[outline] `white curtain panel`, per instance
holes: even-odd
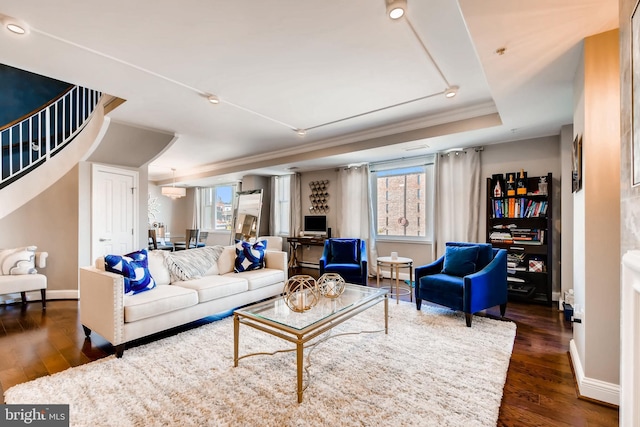
[[[193,215],[192,228],[200,230],[202,229],[202,218],[201,214],[202,204],[201,205],[202,196],[201,198],[202,189],[197,186],[194,190],[194,200]]]
[[[262,234],[274,235],[277,228],[276,223],[277,218],[276,217],[276,203],[277,191],[274,190],[277,188],[278,182],[277,184],[278,177],[272,176],[270,180],[271,192],[270,190],[269,213],[269,232]]]
[[[291,176],[290,187],[290,226],[289,235],[293,237],[299,236],[301,231],[302,225],[301,194],[301,176],[299,172]]]
[[[371,202],[369,169],[368,165],[339,169],[337,180],[337,188],[340,210],[337,214],[337,237],[365,239],[368,255],[368,265],[369,275],[375,275],[375,262],[377,255],[375,240],[375,235],[373,231],[373,208]]]
[[[480,152],[473,149],[444,153],[438,156],[436,184],[436,219],[435,230],[436,252],[438,257],[445,253],[445,243],[450,241],[471,242],[478,242],[479,234],[480,193],[481,189],[480,176]]]

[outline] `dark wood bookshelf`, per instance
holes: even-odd
[[[508,256],[509,300],[552,305],[552,250],[553,246],[552,225],[552,173],[545,176],[525,177],[527,194],[506,195],[506,189],[503,182],[501,188],[504,194],[499,195],[494,192],[497,181],[493,178],[487,178],[486,231],[486,239],[493,247],[507,249]],[[546,192],[540,192],[539,184],[542,177],[546,178]]]

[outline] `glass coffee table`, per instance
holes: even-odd
[[[318,304],[304,312],[294,312],[286,304],[282,297],[277,297],[242,308],[234,311],[234,367],[238,367],[239,359],[263,353],[255,353],[239,356],[239,341],[240,323],[280,338],[295,344],[297,367],[297,391],[298,403],[302,403],[303,393],[303,364],[305,344],[338,325],[380,302],[384,302],[384,332],[388,334],[388,290],[357,285],[347,284],[344,293],[339,297],[335,299],[320,297]]]

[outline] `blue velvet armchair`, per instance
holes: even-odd
[[[360,239],[334,238],[330,238],[325,240],[324,248],[322,256],[319,261],[320,275],[327,273],[336,273],[341,275],[347,283],[351,283],[363,285],[367,285],[368,272],[366,242]]]
[[[465,313],[466,325],[471,326],[473,313],[495,306],[499,304],[501,316],[505,315],[507,300],[507,250],[492,248],[491,244],[478,243],[447,242],[445,254],[433,263],[415,269],[416,286],[415,290],[416,306],[419,311],[423,299]]]

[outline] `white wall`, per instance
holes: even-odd
[[[575,306],[579,309],[585,305],[585,204],[584,191],[579,191],[573,194],[573,244],[574,248],[573,257],[573,285]],[[574,126],[572,140],[577,135],[583,135],[585,123],[584,113],[585,109],[584,98],[584,67],[580,66],[576,72],[574,83]],[[579,355],[579,359],[584,360],[585,350],[585,344],[584,329],[583,325],[575,324],[573,330],[573,341]],[[583,163],[583,177],[585,170]],[[585,62],[583,56],[581,63]]]
[[[147,197],[151,197],[156,199],[157,206],[156,221],[163,223],[165,226],[165,232],[169,232],[172,240],[180,240],[184,241],[186,228],[191,228],[192,216],[192,209],[188,210],[189,202],[193,200],[192,192],[195,190],[189,189],[187,192],[188,197],[179,198],[174,200],[161,194],[161,187],[153,184],[152,182],[148,182]],[[145,200],[145,208],[141,209],[142,215],[148,224],[149,218]],[[147,229],[145,228],[145,234]]]
[[[561,128],[560,141],[560,153],[561,175],[566,179],[561,179],[560,186],[560,198],[561,202],[560,223],[560,240],[555,242],[560,243],[560,263],[561,267],[560,272],[560,292],[559,299],[564,299],[564,292],[573,288],[573,267],[574,263],[573,256],[574,252],[573,247],[574,242],[573,223],[574,210],[573,205],[573,199],[571,175],[572,171],[572,157],[573,125],[566,125]],[[558,307],[562,310],[562,305]]]

